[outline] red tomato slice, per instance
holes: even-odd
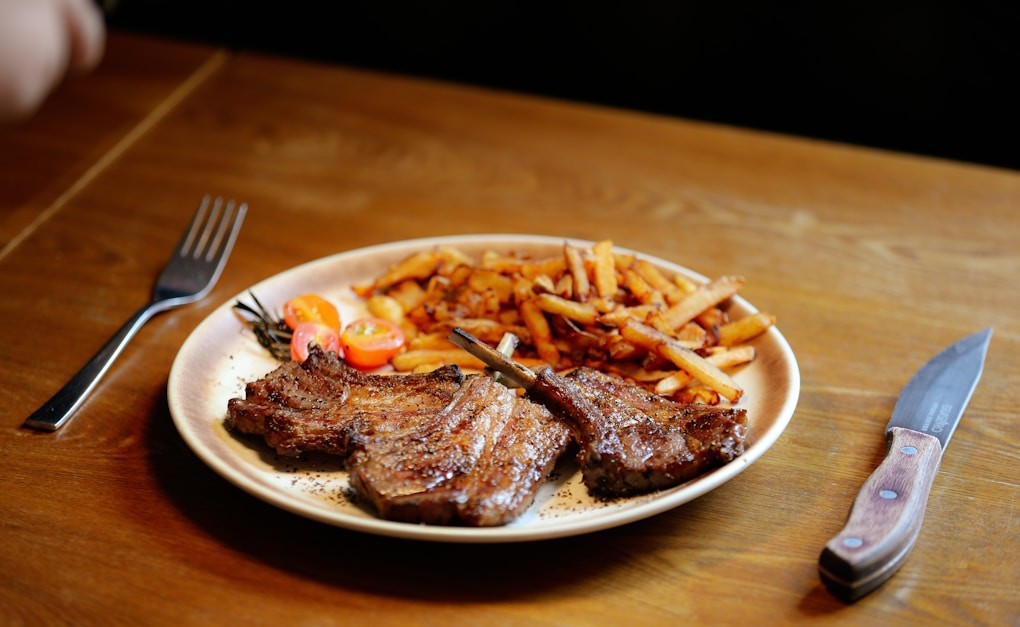
[[[339,313],[334,305],[322,297],[315,294],[308,294],[289,299],[283,306],[284,322],[294,331],[300,323],[312,321],[323,323],[339,332],[341,325]]]
[[[308,357],[309,346],[312,342],[316,343],[326,351],[337,353],[340,348],[340,339],[337,330],[324,323],[315,321],[300,322],[293,331],[291,342],[291,356],[294,361],[303,361]]]
[[[371,369],[385,365],[391,357],[399,353],[405,341],[405,335],[398,325],[381,318],[362,318],[351,323],[342,331],[341,338],[345,361],[358,368]]]

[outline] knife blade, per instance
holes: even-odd
[[[990,328],[969,336],[950,346],[933,358],[916,373],[901,393],[885,431],[888,448],[884,459],[862,486],[854,501],[843,529],[826,544],[819,558],[819,574],[827,589],[836,597],[847,602],[853,602],[874,590],[895,574],[905,561],[919,535],[930,490],[944,451],[979,381],[992,332]]]

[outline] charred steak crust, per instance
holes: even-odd
[[[714,407],[696,404],[679,404],[615,377],[589,368],[579,368],[562,378],[548,369],[540,372],[531,393],[549,406],[554,407],[572,426],[579,445],[578,457],[585,485],[592,493],[607,497],[625,496],[675,486],[726,462],[743,453],[746,434],[746,411],[742,409]]]

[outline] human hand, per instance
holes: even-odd
[[[12,121],[28,117],[37,109],[56,86],[70,73],[86,71],[94,67],[101,58],[105,42],[105,27],[99,9],[88,0],[0,0],[0,121]]]

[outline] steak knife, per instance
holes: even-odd
[[[852,506],[844,529],[826,544],[819,558],[819,574],[827,589],[836,597],[847,602],[853,602],[874,590],[890,578],[904,563],[919,534],[930,489],[939,466],[942,454],[960,419],[980,378],[992,330],[986,329],[961,340],[941,352],[916,373],[904,389],[895,406],[892,417],[885,430],[888,447],[885,458],[863,485]]]

